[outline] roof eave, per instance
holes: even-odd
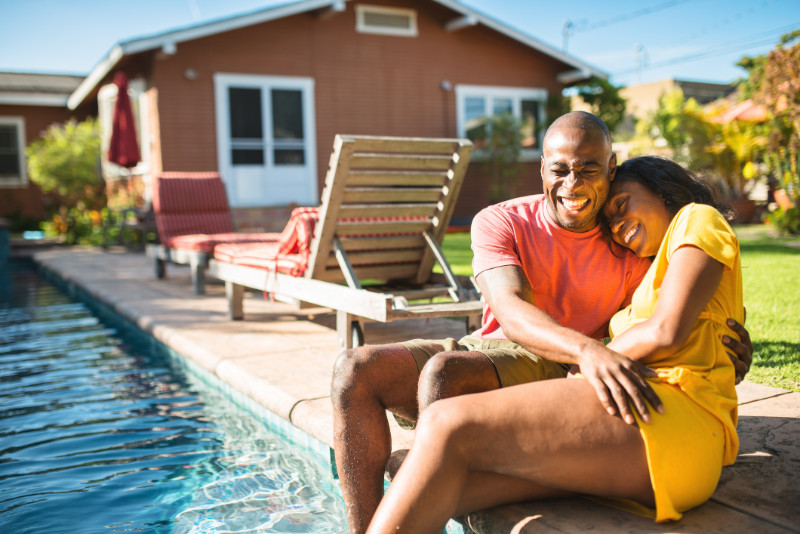
[[[477,19],[477,22],[527,46],[550,56],[565,64],[574,68],[575,70],[560,74],[558,78],[565,77],[572,80],[568,83],[573,83],[594,77],[608,79],[608,74],[552,47],[547,44],[493,19],[460,3],[456,0],[435,0],[436,2],[453,10],[468,18]],[[583,76],[577,79],[576,76]]]
[[[219,33],[315,10],[329,8],[335,11],[342,11],[347,0],[307,0],[260,10],[246,14],[167,32],[151,36],[133,39],[116,44],[69,97],[67,105],[71,109],[77,108],[123,57],[142,52],[167,48],[173,48],[179,43]]]

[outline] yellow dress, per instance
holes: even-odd
[[[694,246],[701,249],[724,266],[722,278],[717,290],[698,318],[686,343],[674,353],[656,361],[645,359],[644,363],[658,372],[659,377],[649,381],[666,407],[663,415],[653,412],[650,425],[639,420],[639,428],[645,442],[649,469],[656,502],[655,520],[660,521],[680,519],[681,513],[706,501],[716,489],[722,466],[732,464],[738,452],[737,421],[737,398],[735,388],[735,371],[721,339],[724,334],[739,339],[725,324],[727,317],[743,322],[743,302],[740,259],[738,241],[730,227],[718,211],[707,205],[691,204],[682,208],[673,219],[651,267],[634,294],[631,305],[613,316],[610,325],[611,336],[617,336],[632,326],[649,318],[654,312],[660,289],[672,255],[680,246]]]

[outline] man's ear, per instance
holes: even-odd
[[[612,152],[609,161],[609,181],[613,181],[615,177],[617,166],[616,157],[616,153]]]

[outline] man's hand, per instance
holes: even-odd
[[[730,358],[735,368],[736,379],[734,383],[739,384],[748,372],[752,363],[752,358],[754,350],[749,333],[743,325],[732,319],[728,319],[727,324],[739,337],[741,342],[729,336],[723,336],[722,341],[732,352],[728,352]]]
[[[650,414],[645,399],[661,414],[664,410],[662,403],[645,378],[658,376],[656,372],[638,361],[632,360],[599,344],[596,350],[582,358],[580,364],[580,372],[594,388],[602,404],[611,415],[619,415],[627,424],[634,424],[635,420],[628,401],[633,405],[645,423],[650,423]]]

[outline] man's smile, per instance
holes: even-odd
[[[567,211],[574,212],[579,212],[588,205],[589,199],[585,197],[563,197],[559,196],[558,199],[561,204]]]

